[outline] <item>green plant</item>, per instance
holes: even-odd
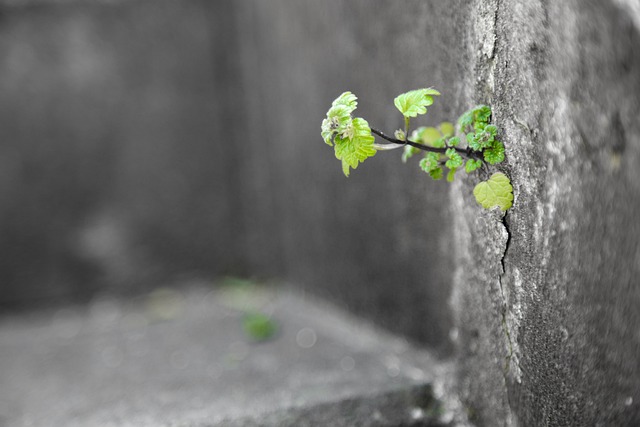
[[[243,326],[246,335],[256,341],[264,341],[272,338],[277,331],[277,325],[268,315],[258,312],[249,312],[244,315],[243,320]]]
[[[352,116],[357,107],[357,97],[350,92],[345,92],[333,101],[332,105],[322,123],[321,133],[325,143],[334,147],[336,157],[341,160],[343,173],[348,177],[351,169],[356,169],[358,165],[379,151],[405,147],[402,156],[403,163],[420,152],[424,152],[424,156],[419,163],[420,168],[435,180],[441,180],[445,175],[445,167],[447,181],[453,181],[457,172],[462,168],[468,174],[485,167],[503,162],[505,157],[505,148],[503,143],[497,139],[498,129],[491,121],[491,107],[484,105],[476,106],[460,116],[455,125],[449,122],[443,122],[437,127],[419,127],[410,132],[410,119],[426,113],[428,107],[433,104],[433,97],[441,95],[437,90],[429,88],[409,91],[394,98],[394,104],[404,117],[404,128],[396,131],[393,138],[370,126],[365,119]],[[498,207],[504,212],[511,207],[513,200],[513,190],[509,179],[503,172],[495,172],[488,181],[481,182],[474,188],[474,194],[478,203],[486,209]],[[376,144],[374,134],[390,143],[384,144]]]

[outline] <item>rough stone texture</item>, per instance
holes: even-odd
[[[640,229],[636,214],[640,203],[640,123],[640,42],[637,8],[616,6],[634,2],[601,2],[492,1],[475,3],[475,20],[469,35],[470,56],[474,65],[474,102],[490,102],[507,148],[506,169],[514,185],[515,204],[504,218],[466,203],[476,179],[457,186],[452,201],[462,215],[456,216],[457,244],[461,250],[453,300],[459,331],[462,388],[474,420],[480,425],[560,426],[565,425],[638,425],[640,421],[640,353],[639,316]]]
[[[248,426],[363,425],[462,425],[455,398],[447,394],[451,366],[437,363],[428,353],[416,349],[403,340],[380,332],[324,303],[268,288],[234,287],[220,290],[199,286],[182,293],[165,289],[134,301],[98,299],[87,307],[69,307],[37,315],[4,318],[0,325],[0,426]],[[242,313],[253,310],[269,313],[278,326],[278,333],[269,341],[255,342],[243,333]]]

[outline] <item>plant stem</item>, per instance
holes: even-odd
[[[405,130],[404,128],[405,136],[405,141],[408,141],[409,135],[409,127],[410,119],[409,117],[405,117]]]
[[[371,132],[386,140],[392,143],[402,145],[409,145],[418,149],[425,151],[440,153],[445,154],[448,148],[448,147],[444,147],[441,148],[433,147],[418,143],[408,140],[408,136],[406,136],[407,140],[403,141],[393,138],[376,129],[371,128]],[[455,147],[449,147],[449,148],[453,148],[457,153],[467,158],[481,159],[480,154],[472,151],[468,148],[466,149]]]

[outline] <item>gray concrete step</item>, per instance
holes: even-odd
[[[386,334],[320,301],[276,289],[242,284],[220,288],[195,286],[186,291],[159,290],[146,297],[126,301],[101,298],[86,307],[72,307],[27,315],[3,317],[0,323],[0,426],[176,426],[433,425],[452,425],[460,423],[459,404],[446,390],[451,367],[433,359],[428,352],[413,347],[403,339]],[[266,313],[278,329],[267,339],[259,339],[260,330],[248,333],[242,320],[251,312]]]

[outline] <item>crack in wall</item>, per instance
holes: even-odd
[[[502,219],[501,222],[507,234],[507,237],[500,261],[502,271],[498,276],[498,281],[502,300],[501,317],[502,315],[501,323],[506,337],[508,348],[508,354],[505,361],[504,372],[506,382],[513,354],[513,344],[511,334],[509,330],[507,319],[508,307],[508,302],[505,294],[502,280],[506,272],[505,260],[510,244],[512,237],[505,214]]]

